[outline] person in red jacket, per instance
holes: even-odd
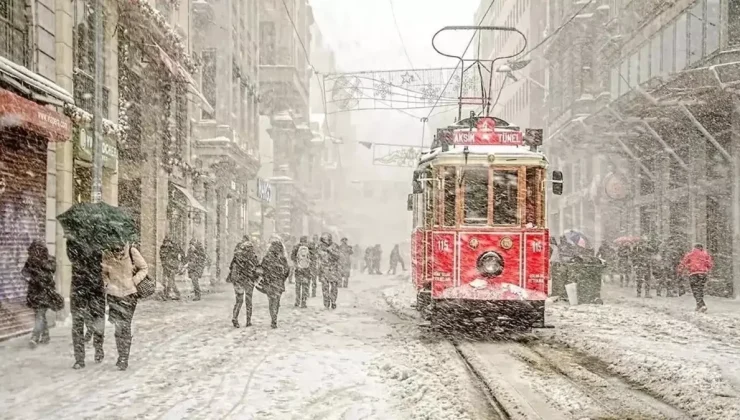
[[[697,304],[696,311],[702,312],[706,312],[707,308],[704,299],[704,288],[707,281],[707,274],[713,269],[713,259],[704,249],[703,244],[696,244],[693,250],[684,255],[678,268],[678,275],[689,275],[689,283]]]

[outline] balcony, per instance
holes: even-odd
[[[271,115],[278,112],[291,109],[294,110],[308,110],[309,98],[308,87],[302,77],[304,73],[299,71],[295,65],[270,65],[260,64],[260,96],[262,99],[262,105],[260,108],[262,115]]]
[[[94,77],[81,70],[77,67],[74,72],[73,85],[74,83],[74,96],[75,104],[80,108],[94,115],[93,109],[94,101]],[[103,118],[108,119],[109,115],[109,89],[103,85],[102,92],[102,110]]]

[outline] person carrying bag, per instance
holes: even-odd
[[[118,353],[118,359],[116,364],[119,370],[127,370],[132,337],[131,330],[131,324],[140,294],[139,285],[143,283],[142,292],[147,293],[145,281],[148,277],[148,265],[137,249],[129,243],[124,243],[112,249],[103,253],[103,276],[109,308],[109,319],[115,326],[115,336]]]

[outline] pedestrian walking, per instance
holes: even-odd
[[[642,297],[644,292],[644,297],[648,298],[651,297],[650,292],[651,280],[652,256],[653,252],[646,238],[643,238],[637,245],[633,247],[631,258],[635,271],[635,280],[637,293],[637,297]]]
[[[696,312],[707,312],[707,307],[704,301],[704,290],[707,280],[707,276],[713,267],[713,260],[710,254],[704,250],[703,244],[695,244],[694,249],[687,253],[682,259],[677,271],[681,274],[689,275],[689,283],[696,302]]]
[[[631,262],[630,260],[632,252],[631,246],[627,244],[623,244],[618,246],[617,253],[617,269],[620,285],[622,287],[629,286],[632,268]]]
[[[313,235],[310,245],[311,269],[311,282],[310,286],[311,290],[311,297],[316,297],[317,293],[317,285],[319,274],[319,257],[318,253],[319,249],[319,240],[318,235]]]
[[[389,261],[389,269],[387,274],[391,274],[395,275],[397,271],[397,267],[400,262],[403,271],[406,271],[405,264],[401,256],[400,251],[400,247],[397,243],[392,250],[390,254]]]
[[[313,273],[310,246],[307,236],[302,236],[299,242],[293,249],[291,255],[291,259],[295,268],[296,299],[295,304],[296,307],[306,308],[310,285]]]
[[[245,305],[246,318],[245,327],[251,326],[252,305],[253,291],[259,276],[258,270],[259,264],[259,259],[254,244],[250,241],[246,241],[237,245],[230,266],[230,271],[226,281],[233,284],[235,295],[235,304],[232,313],[232,323],[235,328],[240,328],[238,319],[242,304]]]
[[[338,295],[338,288],[341,276],[340,271],[340,253],[338,247],[333,242],[331,234],[325,232],[321,238],[319,247],[320,265],[320,280],[322,284],[322,290],[323,300],[325,308],[336,309],[336,303]]]
[[[616,252],[612,246],[611,246],[609,241],[604,241],[600,246],[597,252],[596,257],[603,261],[606,266],[605,273],[604,277],[606,282],[611,282],[612,276],[618,273],[617,269]]]
[[[48,326],[46,318],[46,311],[56,306],[54,302],[58,295],[55,289],[54,275],[56,266],[54,258],[50,256],[48,249],[42,241],[34,240],[28,248],[28,258],[22,270],[22,275],[28,283],[27,296],[27,305],[34,310],[35,321],[30,343],[31,348],[35,348],[39,344],[47,344],[50,340]]]
[[[285,290],[285,283],[288,278],[290,271],[283,244],[278,240],[273,240],[267,252],[260,265],[262,272],[262,279],[260,283],[261,290],[267,295],[269,303],[269,310],[271,318],[271,328],[277,328],[277,322],[280,304],[281,295]]]
[[[175,278],[179,271],[181,262],[183,258],[183,253],[178,244],[177,244],[166,235],[160,248],[160,261],[162,265],[164,280],[164,299],[166,300],[170,298],[172,293],[174,293],[174,300],[180,300],[180,293],[176,285]]]
[[[72,277],[70,295],[70,308],[72,320],[72,337],[75,361],[73,369],[80,369],[85,367],[85,327],[92,332],[92,338],[95,355],[94,359],[96,363],[102,362],[104,355],[103,347],[104,337],[105,309],[105,290],[102,275],[102,253],[85,242],[76,239],[71,235],[67,235],[67,254],[71,264]]]
[[[109,308],[109,317],[115,328],[115,336],[118,355],[116,366],[122,371],[128,368],[132,334],[131,326],[138,299],[137,292],[137,285],[145,279],[148,273],[148,265],[136,247],[125,241],[107,251],[103,252],[102,271]]]
[[[376,244],[374,250],[372,260],[373,274],[377,275],[381,275],[382,273],[380,268],[381,264],[382,256],[382,249],[380,244]]]
[[[201,298],[201,291],[199,282],[203,274],[207,261],[207,255],[203,246],[199,241],[192,239],[188,251],[186,259],[187,263],[189,277],[190,277],[193,287],[194,296],[193,300],[198,302]]]
[[[367,270],[368,274],[373,274],[373,262],[372,264],[373,259],[374,247],[370,246],[369,246],[365,249],[364,256],[364,264],[361,270],[361,273],[363,273]]]
[[[353,249],[348,243],[348,238],[342,238],[341,243],[339,247],[340,263],[340,273],[341,277],[340,286],[341,287],[347,288],[351,272]]]

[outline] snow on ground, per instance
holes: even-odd
[[[106,360],[98,366],[92,362],[92,348],[88,346],[88,363],[84,370],[72,371],[73,358],[69,327],[51,329],[52,343],[33,350],[27,349],[27,336],[0,343],[0,417],[5,419],[84,418],[124,419],[327,419],[483,419],[491,417],[473,414],[475,408],[460,407],[459,399],[435,377],[451,374],[438,368],[445,363],[444,356],[421,352],[407,335],[409,324],[390,312],[380,292],[399,279],[366,275],[353,278],[349,289],[340,289],[337,311],[325,311],[320,297],[309,299],[309,309],[293,308],[294,294],[291,289],[283,296],[278,330],[270,329],[266,297],[255,290],[255,304],[252,328],[233,329],[230,322],[233,294],[229,289],[207,295],[199,302],[148,301],[140,303],[134,318],[134,337],[129,370],[121,373],[114,366],[116,356],[112,325],[106,326]]]
[[[718,419],[740,418],[740,341],[728,338],[738,332],[719,328],[701,328],[708,323],[701,318],[714,316],[693,313],[693,304],[686,299],[665,303],[658,302],[661,298],[629,300],[609,287],[604,291],[605,305],[583,305],[572,307],[564,303],[548,305],[548,323],[555,325],[555,330],[543,331],[542,335],[566,344],[577,350],[607,363],[610,370],[697,418],[709,420]],[[664,306],[667,310],[655,310]],[[673,316],[678,310],[681,316]]]

